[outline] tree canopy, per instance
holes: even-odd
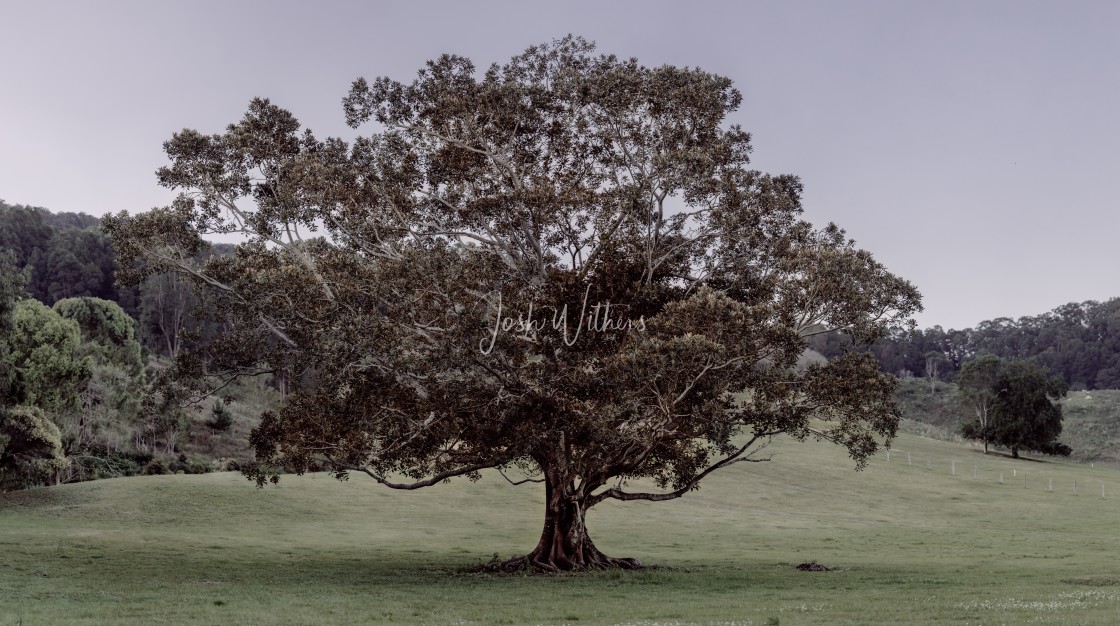
[[[54,412],[66,412],[77,408],[78,390],[89,376],[89,362],[80,356],[81,332],[78,324],[61,316],[49,307],[36,300],[27,298],[16,302],[13,315],[14,329],[11,338],[11,357],[21,375],[25,403]]]
[[[17,300],[23,294],[26,281],[25,273],[17,268],[14,255],[8,251],[0,250],[0,412],[5,406],[17,403],[22,394],[15,365],[11,358],[11,348],[12,336],[15,328],[14,319],[14,312]]]
[[[126,294],[119,292],[114,284],[115,259],[110,245],[105,235],[96,230],[98,219],[85,214],[64,213],[54,214],[42,208],[17,205],[11,206],[0,201],[0,248],[14,253],[17,266],[29,270],[27,289],[31,296],[50,305],[62,298],[81,296],[93,296],[109,299],[125,299]]]
[[[179,349],[163,394],[195,401],[229,377],[268,371],[293,382],[285,406],[264,416],[252,438],[260,464],[248,472],[261,483],[277,479],[280,468],[302,471],[325,465],[341,477],[357,471],[390,488],[413,490],[494,467],[512,482],[543,481],[547,508],[540,542],[529,554],[496,566],[548,571],[640,563],[606,556],[595,547],[584,524],[587,509],[605,500],[667,500],[687,494],[712,472],[751,460],[772,436],[821,437],[845,446],[859,467],[897,428],[893,377],[880,372],[873,357],[856,353],[795,368],[811,334],[840,328],[864,344],[880,339],[921,307],[915,287],[890,273],[834,225],[817,228],[801,219],[802,183],[793,175],[769,175],[749,168],[750,135],[726,119],[742,101],[729,79],[693,68],[657,67],[595,53],[591,43],[569,36],[480,71],[466,58],[446,55],[429,62],[410,84],[387,78],[355,81],[343,104],[348,124],[371,132],[349,143],[336,138],[319,139],[287,111],[261,98],[221,135],[184,130],[164,144],[171,163],[158,172],[161,184],[182,192],[173,205],[132,216],[122,213],[104,221],[129,282],[169,272],[195,283],[226,330],[220,337]],[[231,256],[203,258],[207,235],[236,232],[246,238]]]

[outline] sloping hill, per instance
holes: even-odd
[[[821,442],[774,442],[771,462],[735,465],[686,498],[667,503],[607,503],[591,512],[588,526],[604,551],[674,568],[555,577],[497,577],[455,573],[463,566],[528,550],[538,535],[544,499],[538,485],[512,487],[495,474],[412,493],[391,492],[358,477],[343,483],[324,476],[285,477],[278,487],[257,490],[237,474],[135,477],[0,494],[0,624],[308,623],[551,624],[680,624],[1055,623],[1114,623],[1120,601],[1120,567],[1113,558],[1120,552],[1120,472],[1100,467],[984,456],[972,447],[905,435],[860,473],[837,447]],[[830,573],[799,573],[791,566],[811,559],[836,569]]]
[[[1063,401],[1063,430],[1060,440],[1073,448],[1072,460],[1083,462],[1102,462],[1120,463],[1120,390],[1071,391]],[[918,379],[903,380],[896,398],[903,415],[910,422],[902,424],[905,431],[944,439],[955,439],[962,419],[968,419],[967,410],[961,405],[956,384],[937,383],[933,394],[928,383]]]

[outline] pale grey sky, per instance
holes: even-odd
[[[572,33],[597,41],[601,51],[639,58],[643,63],[697,66],[732,77],[745,99],[735,119],[754,134],[754,164],[762,170],[802,176],[807,217],[815,223],[837,222],[894,272],[914,282],[925,296],[921,326],[967,327],[995,317],[1039,314],[1064,303],[1120,296],[1115,269],[1120,264],[1118,188],[1120,163],[1120,2],[871,1],[679,2],[269,2],[261,1],[117,2],[0,0],[0,199],[62,211],[133,212],[168,203],[172,195],[155,183],[154,170],[166,162],[160,144],[184,126],[212,133],[241,118],[250,99],[261,95],[290,110],[320,136],[347,135],[340,102],[354,78],[387,75],[407,81],[426,60],[446,51],[469,56],[480,66],[503,61],[528,46]]]

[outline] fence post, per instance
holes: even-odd
[[[932,469],[931,461],[931,457],[927,457],[927,469]]]
[[[979,473],[978,468],[979,467],[974,465],[974,470],[973,477],[975,478],[979,478]]]
[[[907,452],[907,463],[908,465],[912,465],[911,453],[909,452]]]
[[[1024,474],[1024,481],[1023,479],[1024,489],[1028,488],[1027,487],[1027,476],[1028,475]]]
[[[951,460],[951,475],[953,476],[957,475],[955,473],[955,460]]]
[[[1049,478],[1048,481],[1048,491],[1051,492],[1053,491],[1053,487],[1052,482],[1053,482],[1052,478]]]
[[[887,448],[886,451],[886,461],[889,462],[890,460],[890,448]]]
[[[1073,481],[1073,494],[1076,495],[1077,495],[1077,485],[1076,481]]]
[[[1001,471],[999,475],[999,481],[1002,485],[1004,482],[1004,473]]]
[[[1101,498],[1104,499],[1105,497],[1105,489],[1103,481],[1101,484]]]

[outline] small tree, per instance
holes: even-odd
[[[211,418],[207,421],[207,425],[213,430],[223,432],[229,430],[233,422],[233,416],[223,401],[219,398],[214,401],[211,410]]]
[[[966,437],[985,440],[985,450],[988,442],[1010,448],[1014,458],[1018,458],[1021,449],[1068,456],[1072,450],[1066,445],[1057,441],[1062,429],[1062,408],[1057,401],[1066,395],[1069,387],[1061,377],[1050,373],[1033,361],[1003,361],[995,357],[985,357],[984,361],[973,366],[970,375],[973,403],[986,402],[986,424],[977,419],[962,425],[962,434]],[[978,389],[986,378],[991,381],[986,392]]]
[[[941,352],[931,351],[925,355],[925,377],[930,386],[930,393],[933,394],[936,390],[936,383],[939,379],[941,366],[946,362],[945,356]]]
[[[970,438],[983,440],[985,454],[987,454],[991,435],[990,426],[991,416],[998,396],[997,383],[1003,368],[1003,362],[999,357],[992,355],[984,355],[966,362],[963,366],[957,380],[963,403],[974,412],[976,418],[962,424],[962,433]]]

